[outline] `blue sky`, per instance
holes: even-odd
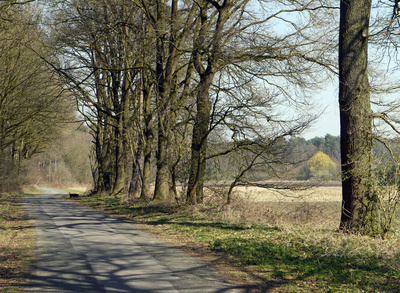
[[[315,99],[318,104],[320,104],[321,108],[315,110],[321,110],[326,107],[325,111],[311,128],[305,132],[304,131],[303,137],[307,139],[313,138],[317,136],[319,137],[323,137],[327,134],[330,134],[336,136],[340,135],[340,119],[339,115],[338,92],[338,88],[334,85],[329,85],[326,90],[316,95]]]

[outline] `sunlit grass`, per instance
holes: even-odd
[[[24,292],[23,285],[30,266],[33,261],[35,243],[33,229],[29,221],[26,213],[22,208],[20,202],[20,196],[0,194],[0,292]]]

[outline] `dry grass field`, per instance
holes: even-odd
[[[293,203],[314,202],[341,202],[341,186],[318,186],[303,190],[273,189],[268,189],[257,187],[250,187],[240,186],[234,189],[234,196],[239,197],[245,198],[253,202],[287,202]]]
[[[232,203],[228,206],[224,205],[220,210],[218,215],[222,220],[234,223],[243,223],[251,225],[270,225],[289,226],[296,225],[309,226],[316,229],[335,229],[339,228],[341,200],[341,187],[337,184],[330,184],[326,186],[317,186],[299,190],[279,189],[239,186],[235,188],[232,197]]]
[[[304,226],[308,226],[312,229],[326,229],[337,230],[340,224],[341,204],[342,197],[341,186],[339,183],[329,183],[322,186],[316,186],[297,190],[265,188],[244,186],[239,186],[234,189],[232,196],[232,204],[220,210],[219,216],[224,220],[236,223],[261,224],[285,226],[299,225]],[[400,212],[398,208],[397,215],[393,223],[393,228],[400,231]]]

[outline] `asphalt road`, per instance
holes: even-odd
[[[62,198],[60,192],[47,188],[42,188],[43,194],[29,197],[25,199],[25,206],[36,227],[37,240],[37,259],[30,277],[26,286],[28,292],[55,292],[59,293],[70,292],[104,292],[111,293],[130,292],[151,293],[160,292],[164,293],[181,292],[244,292],[221,280],[217,272],[205,264],[185,254],[178,249],[167,245],[145,233],[131,224],[107,216],[92,209],[84,207]]]

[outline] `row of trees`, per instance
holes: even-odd
[[[25,161],[36,153],[40,152],[52,138],[56,136],[60,124],[70,119],[73,112],[71,108],[72,99],[68,98],[62,88],[62,84],[57,76],[39,56],[46,56],[42,44],[42,36],[39,29],[40,21],[34,11],[27,9],[21,12],[21,6],[12,4],[16,1],[0,1],[0,69],[1,73],[0,78],[0,191],[9,191],[17,189],[23,184]]]
[[[54,1],[47,20],[55,55],[47,60],[74,92],[79,109],[92,131],[95,144],[94,174],[96,191],[117,194],[127,194],[129,198],[160,199],[177,199],[177,181],[181,180],[186,188],[184,200],[193,203],[202,202],[207,161],[234,152],[240,163],[230,188],[248,181],[245,176],[248,171],[261,165],[268,166],[271,173],[280,171],[282,166],[293,161],[286,138],[300,134],[315,118],[308,114],[306,88],[317,87],[326,76],[325,67],[330,64],[334,32],[330,26],[323,25],[333,12],[323,5],[293,1],[259,1],[237,0],[213,1],[152,1],[118,0],[76,1]],[[156,170],[154,193],[151,188],[150,170],[154,161]]]
[[[333,159],[335,162],[340,163],[341,158],[340,155],[340,138],[341,137],[328,134],[324,136],[326,137],[315,137],[307,141],[311,142],[313,146],[315,146],[318,150],[323,152]]]
[[[398,105],[381,97],[397,90],[397,84],[384,83],[388,75],[380,79],[378,68],[368,66],[397,51],[399,1],[378,1],[372,10],[371,0],[341,1],[339,30],[335,25],[339,10],[326,1],[257,0],[200,0],[196,1],[172,0],[59,0],[30,6],[45,10],[44,21],[39,22],[35,14],[21,13],[18,3],[23,1],[1,1],[2,23],[1,32],[3,40],[0,61],[4,73],[2,80],[0,137],[2,165],[17,169],[22,157],[28,157],[39,150],[45,140],[41,134],[54,134],[55,128],[45,122],[64,115],[56,115],[67,93],[72,93],[81,114],[90,128],[94,139],[93,171],[96,191],[127,195],[131,198],[158,199],[177,199],[177,180],[181,179],[186,187],[183,200],[193,203],[202,202],[206,162],[228,154],[237,159],[237,171],[230,186],[227,197],[237,184],[252,184],[249,171],[265,166],[276,175],[295,158],[287,138],[300,134],[315,118],[307,114],[307,90],[321,85],[330,72],[335,72],[336,33],[339,31],[339,99],[341,119],[341,153],[343,184],[342,230],[383,236],[389,230],[394,208],[384,222],[385,203],[397,204],[399,196],[393,201],[387,199],[376,184],[384,177],[374,166],[374,140],[380,142],[395,168],[392,173],[397,174],[398,159],[390,144],[372,128],[397,131],[395,115]],[[18,27],[7,25],[11,15],[25,24]],[[155,187],[152,193],[150,171],[155,163]],[[379,60],[368,57],[369,45],[378,53]],[[371,94],[379,97],[371,108]],[[373,72],[373,80],[369,81],[369,72]],[[16,33],[20,38],[9,37]]]
[[[228,197],[235,184],[250,183],[245,175],[252,169],[264,164],[276,173],[289,157],[285,138],[299,134],[314,118],[309,116],[296,116],[287,111],[289,104],[301,106],[299,95],[295,89],[315,87],[333,66],[336,25],[326,21],[335,19],[337,11],[329,2],[267,1],[230,0],[218,1],[207,0],[191,2],[175,0],[169,1],[102,0],[98,1],[59,1],[54,7],[52,33],[56,40],[55,48],[61,59],[55,67],[70,85],[94,134],[96,145],[96,186],[98,191],[110,191],[114,194],[129,193],[131,197],[170,199],[177,196],[176,181],[182,168],[187,177],[183,180],[188,184],[185,199],[192,203],[202,202],[206,161],[216,156],[234,152],[242,160],[228,192]],[[372,5],[370,0],[342,1],[340,7],[339,42],[339,98],[341,118],[341,156],[343,175],[343,204],[341,229],[352,231],[360,231],[372,235],[380,235],[387,232],[388,226],[381,221],[383,201],[374,185],[373,152],[373,138],[388,146],[382,138],[372,132],[373,117],[385,122],[396,131],[394,119],[386,112],[375,114],[371,108],[371,87],[376,94],[384,88],[369,83],[368,75],[368,47],[370,42],[380,43],[388,39],[392,45],[397,43],[392,30],[397,28],[398,2],[377,4],[376,8],[391,9],[390,21],[379,13],[373,14],[376,30],[370,38],[370,21]],[[156,173],[154,194],[150,194],[149,168],[154,143],[156,146]],[[221,149],[221,143],[217,144],[217,152],[211,152],[214,137],[232,138],[226,149]],[[398,108],[390,102],[389,107],[392,111]]]

